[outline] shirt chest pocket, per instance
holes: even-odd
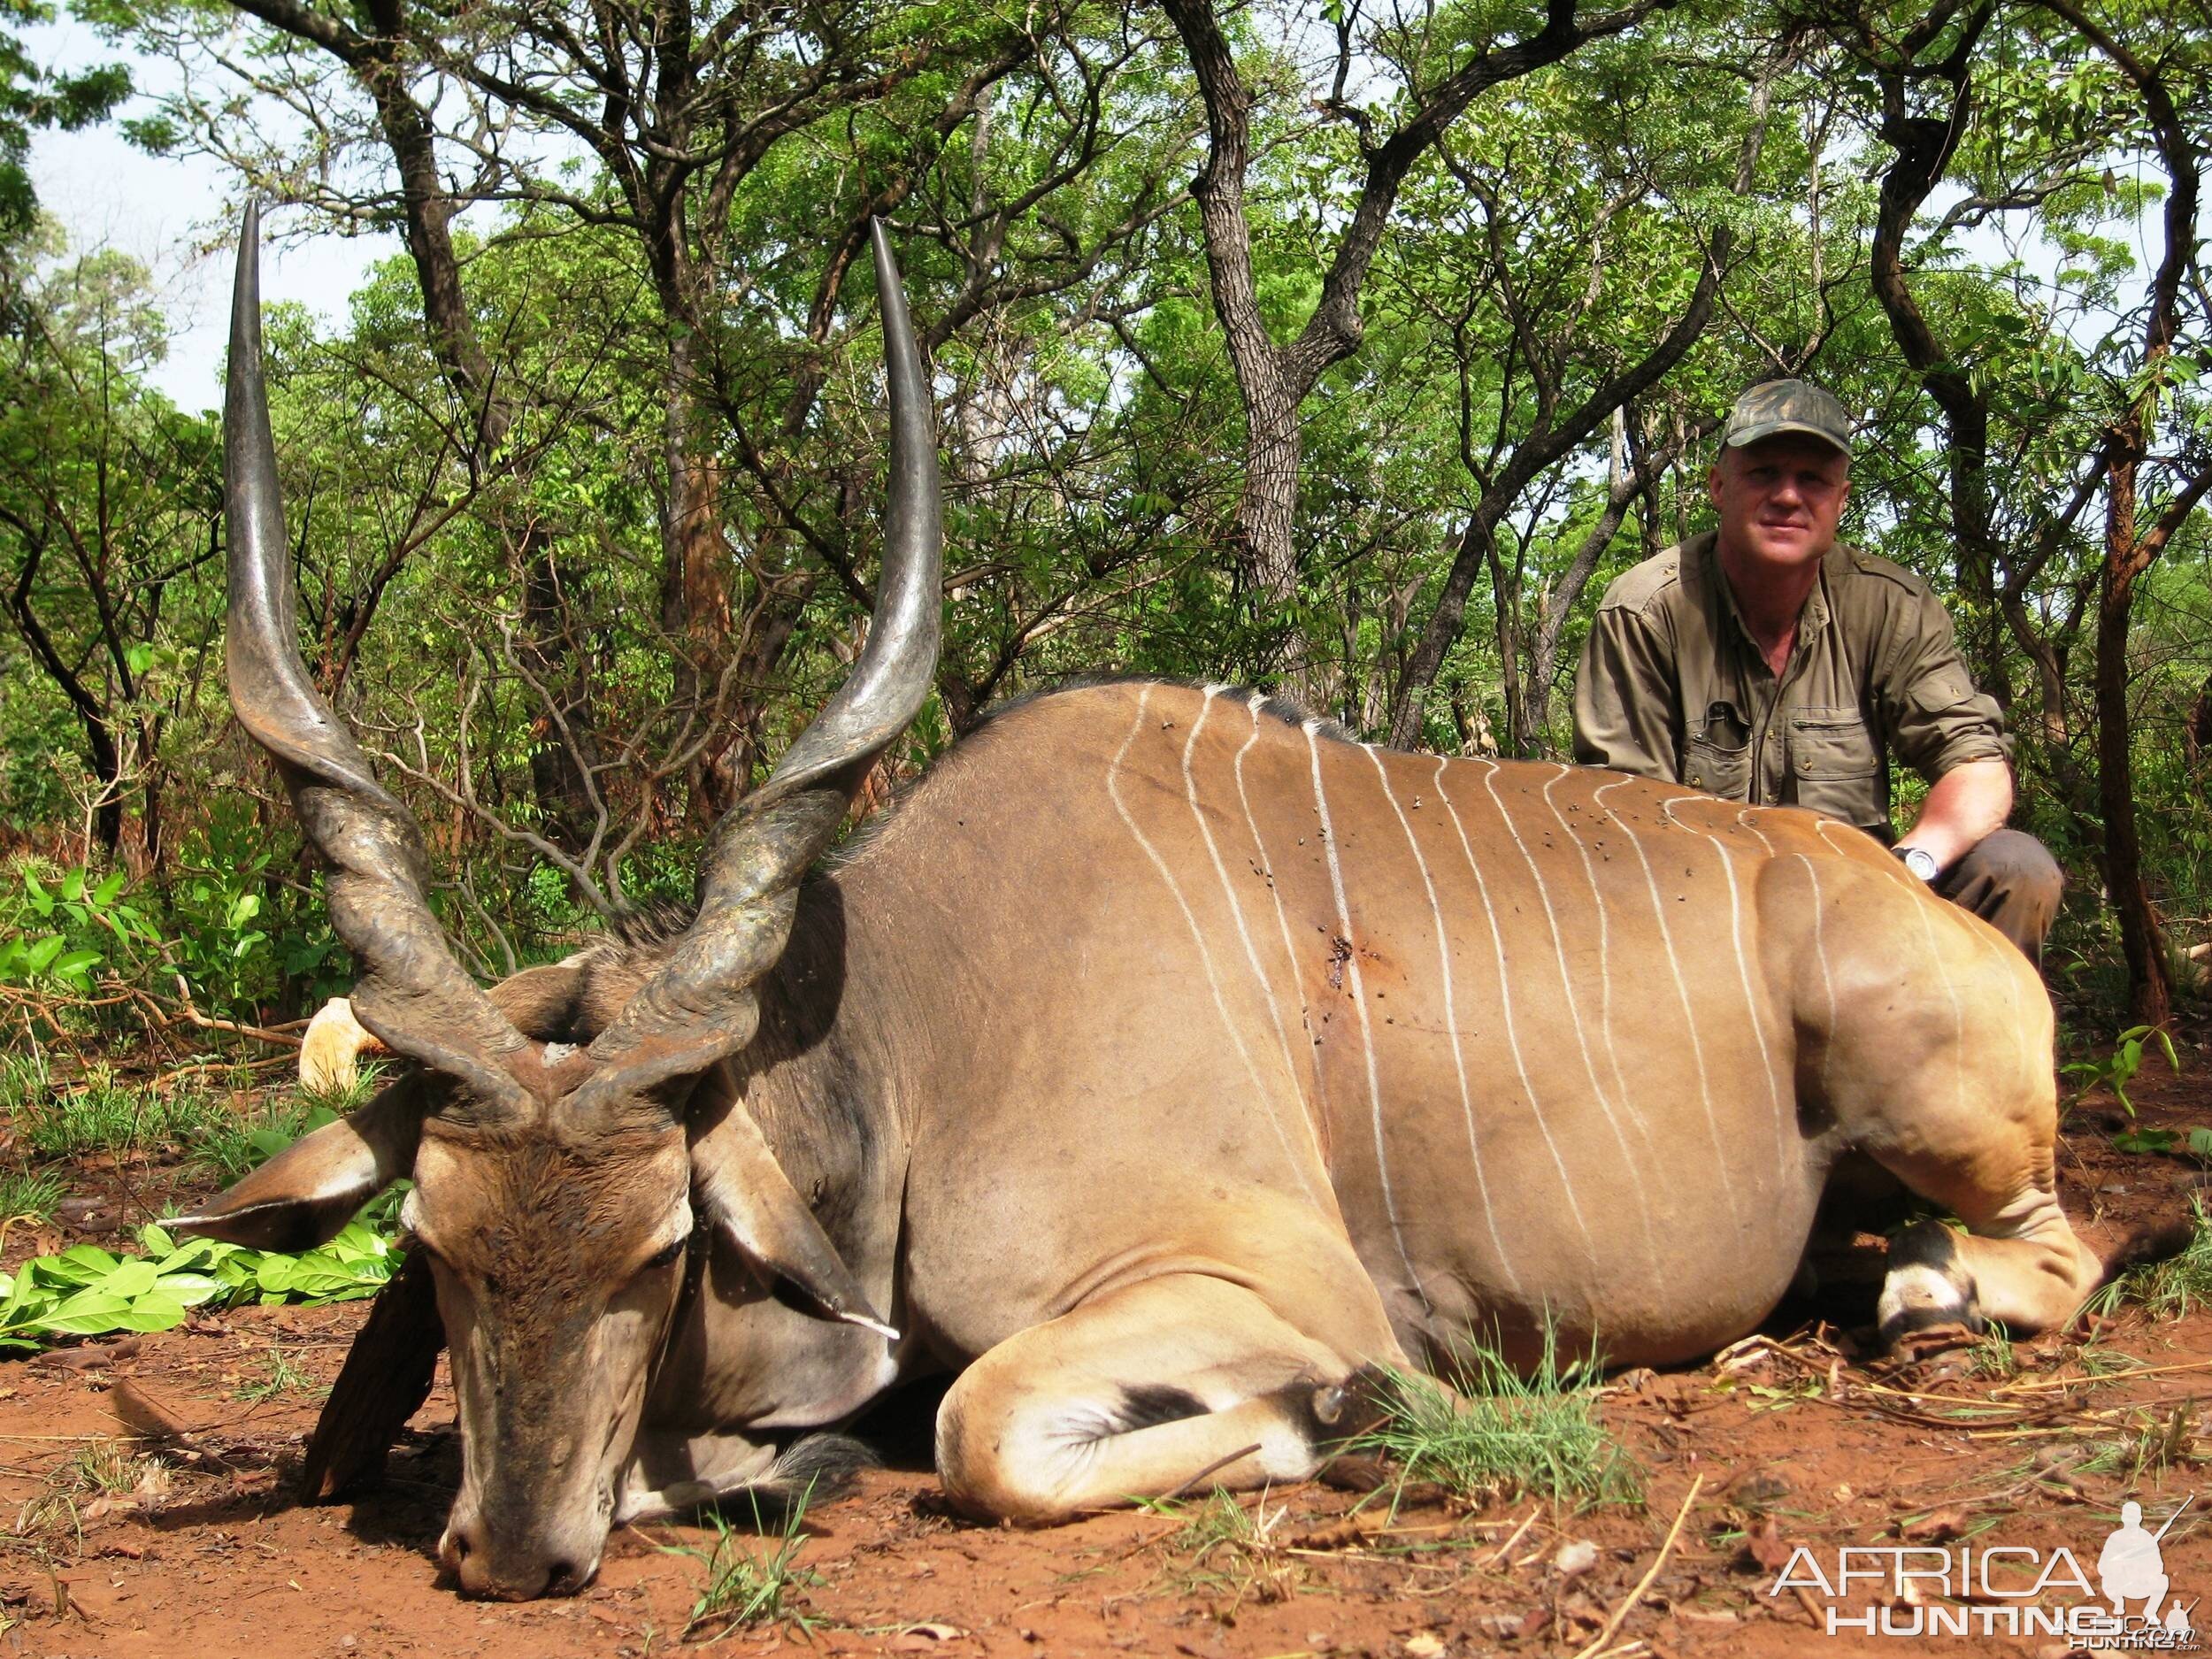
[[[1879,752],[1857,709],[1803,708],[1791,711],[1788,719],[1789,766],[1797,804],[1861,826],[1881,823],[1885,817]]]
[[[1751,784],[1751,754],[1748,723],[1727,702],[1713,702],[1702,721],[1686,734],[1681,780],[1689,786],[1727,799],[1747,801]]]

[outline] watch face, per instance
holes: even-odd
[[[1909,872],[1922,881],[1932,881],[1938,873],[1938,867],[1932,855],[1919,848],[1909,848],[1902,852],[1901,858]]]

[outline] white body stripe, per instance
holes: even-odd
[[[1438,949],[1446,1030],[1450,1042],[1459,1095],[1466,1126],[1478,1194],[1501,1271],[1509,1288],[1518,1294],[1522,1287],[1502,1240],[1481,1162],[1456,1010],[1449,933],[1428,864],[1417,841],[1411,825],[1392,789],[1381,757],[1371,746],[1367,750],[1385,796],[1407,839],[1430,906]]]
[[[1649,1194],[1644,1185],[1636,1152],[1631,1147],[1614,1105],[1600,1080],[1582,1019],[1569,1020],[1590,1091],[1620,1150],[1623,1168],[1635,1189],[1646,1245],[1647,1263],[1655,1272],[1660,1253],[1653,1233]],[[1530,851],[1495,786],[1500,770],[1494,765],[1484,773],[1485,788],[1532,880],[1540,900],[1563,992],[1563,1002],[1571,1010],[1574,1005],[1574,980],[1551,894],[1540,864]],[[1644,1138],[1647,1153],[1651,1146],[1647,1133]],[[1570,829],[1569,839],[1578,841]]]
[[[1313,1021],[1273,860],[1267,848],[1252,808],[1244,777],[1245,759],[1262,734],[1260,697],[1255,693],[1245,703],[1252,721],[1252,731],[1237,752],[1233,770],[1240,803],[1272,902],[1290,982],[1299,996],[1300,1020],[1313,1089],[1309,1122],[1325,1168],[1329,1164],[1325,1073]]]
[[[1636,829],[1608,807],[1606,810],[1624,830],[1644,872],[1671,976],[1684,1015],[1714,1156],[1714,1163],[1733,1226],[1741,1230],[1743,1218],[1731,1174],[1728,1156],[1719,1135],[1709,1072],[1695,1010],[1692,1002],[1656,878]],[[1601,803],[1607,792],[1637,781],[1626,775],[1594,791],[1593,803]],[[1662,803],[1662,816],[1672,820]]]
[[[1412,1286],[1426,1304],[1426,1294],[1408,1251],[1390,1179],[1381,1117],[1380,1093],[1371,1012],[1368,1008],[1337,846],[1321,773],[1319,748],[1316,739],[1317,723],[1309,720],[1302,727],[1309,749],[1315,803],[1340,924],[1340,936],[1348,946],[1347,979],[1361,1027],[1379,1186],[1394,1240]]]
[[[1283,1061],[1286,1088],[1294,1100],[1302,1094],[1289,1041],[1276,997],[1273,982],[1259,964],[1257,952],[1200,798],[1192,764],[1194,749],[1220,687],[1208,686],[1198,714],[1182,749],[1181,768],[1187,803],[1222,889],[1224,901],[1233,918],[1248,964],[1268,1008]],[[1313,1178],[1302,1166],[1301,1178],[1310,1196],[1320,1196]],[[1273,1097],[1263,1094],[1262,1104],[1271,1117],[1280,1118]]]
[[[1170,866],[1139,826],[1121,795],[1119,787],[1122,768],[1130,748],[1145,722],[1151,687],[1148,685],[1141,690],[1134,720],[1108,771],[1106,789],[1118,815],[1165,884],[1188,928],[1217,1010],[1252,1085],[1255,1102],[1271,1125],[1291,1169],[1302,1184],[1306,1181],[1305,1169],[1287,1138],[1279,1116],[1266,1099],[1265,1087],[1227,1004],[1225,991],[1201,926]]]
[[[1536,1094],[1519,1039],[1511,995],[1509,963],[1487,886],[1467,836],[1456,806],[1444,786],[1444,768],[1440,765],[1435,783],[1439,797],[1450,815],[1488,925],[1496,957],[1503,1024],[1530,1118],[1539,1130],[1559,1176],[1567,1208],[1580,1236],[1583,1247],[1594,1265],[1597,1260],[1594,1243],[1577,1199],[1573,1183]]]
[[[1790,1150],[1787,1130],[1790,1112],[1784,1100],[1779,1078],[1748,956],[1744,934],[1741,897],[1734,867],[1735,860],[1721,836],[1677,818],[1676,821],[1713,846],[1728,887],[1732,940],[1748,1022],[1756,1041],[1766,1078],[1775,1131],[1778,1169],[1787,1167]],[[1663,805],[1670,810],[1677,801],[1709,799],[1703,796],[1671,796]]]
[[[1839,1007],[1824,934],[1824,897],[1820,886],[1816,861],[1802,853],[1797,856],[1804,863],[1812,895],[1813,940],[1826,1000],[1828,1040],[1824,1042],[1820,1073],[1820,1086],[1824,1102],[1832,1102],[1831,1073],[1839,1015]]]

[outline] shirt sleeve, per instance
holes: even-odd
[[[1931,782],[1964,763],[1987,759],[2011,759],[2012,742],[1995,700],[1977,691],[1958,650],[1950,616],[1933,594],[1921,588],[1902,601],[1893,639],[1877,676],[1883,717],[1899,757]]]
[[[1676,733],[1678,693],[1668,651],[1641,615],[1625,607],[1601,606],[1594,620],[1581,655],[1574,689],[1574,754],[1576,762],[1670,781],[1680,781]]]

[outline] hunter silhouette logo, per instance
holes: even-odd
[[[2154,1531],[2146,1525],[2140,1503],[2129,1500],[2096,1557],[2094,1585],[2072,1550],[1993,1544],[1843,1547],[1826,1568],[1809,1547],[1799,1545],[1766,1593],[1770,1599],[1786,1591],[1815,1592],[1825,1598],[1824,1632],[1898,1637],[1952,1635],[2062,1636],[2082,1650],[2191,1651],[2200,1646],[2191,1618],[2197,1601],[2173,1595],[2162,1545],[2193,1498],[2191,1494]]]

